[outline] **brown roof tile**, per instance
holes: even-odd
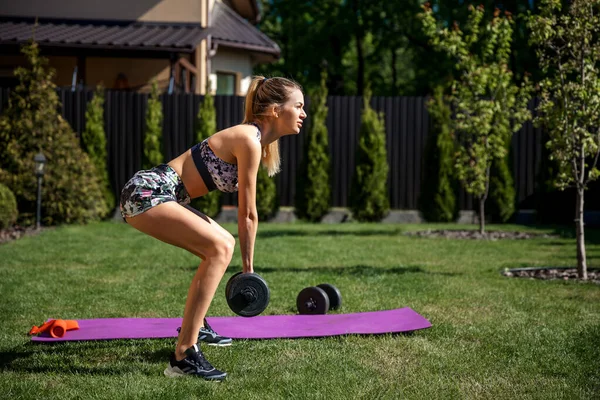
[[[163,23],[165,24],[135,22],[123,25],[114,25],[107,21],[104,23],[70,23],[40,22],[35,30],[35,39],[42,45],[62,47],[68,47],[128,50],[147,50],[183,52],[192,52],[202,40],[206,38],[207,32],[199,25]],[[26,42],[33,36],[34,26],[33,22],[0,21],[0,44],[18,44]]]

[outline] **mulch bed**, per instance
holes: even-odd
[[[15,240],[27,235],[35,235],[41,232],[44,228],[37,230],[33,227],[12,226],[14,227],[0,230],[0,244]]]
[[[578,277],[576,268],[568,268],[549,267],[545,268],[529,268],[506,270],[502,274],[507,277],[527,278],[532,279],[550,280],[581,281]],[[600,285],[600,270],[588,268],[587,275],[588,273],[588,282],[592,282]]]
[[[558,238],[558,236],[546,234],[526,232],[508,231],[488,231],[481,235],[478,230],[427,230],[421,231],[407,232],[405,235],[419,237],[437,238],[460,239],[476,239],[495,240],[506,239],[519,240],[535,238]]]

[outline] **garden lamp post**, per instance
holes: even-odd
[[[45,170],[46,159],[44,155],[40,152],[40,153],[36,154],[34,158],[35,164],[35,174],[37,178],[37,199],[36,222],[36,229],[40,229],[41,223],[41,200],[42,190],[41,192],[42,185],[42,181]]]

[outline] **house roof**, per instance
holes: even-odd
[[[126,51],[163,52],[192,52],[210,33],[214,44],[268,54],[278,58],[281,50],[276,43],[222,2],[216,0],[212,13],[211,28],[205,29],[200,24],[102,20],[95,21],[87,20],[81,21],[47,19],[38,21],[36,28],[33,18],[0,17],[0,45],[20,45],[35,36],[36,41],[42,46],[67,49],[111,50]]]
[[[216,1],[213,7],[210,32],[212,35],[212,41],[221,46],[244,49],[269,54],[279,58],[281,51],[278,45],[272,40],[226,5],[219,1]]]
[[[35,35],[36,41],[42,45],[53,47],[122,50],[143,50],[169,52],[192,52],[207,35],[207,31],[198,24],[148,23],[133,22],[123,23],[114,23],[114,21],[80,22],[38,22],[34,32],[35,23],[31,21],[0,21],[0,44],[20,44],[26,42]]]

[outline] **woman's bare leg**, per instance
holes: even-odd
[[[232,258],[235,242],[234,237],[211,219],[201,214],[192,211],[174,202],[168,202],[159,205],[137,216],[127,219],[128,223],[135,228],[164,242],[183,248],[200,257],[202,260],[188,290],[188,294],[185,306],[182,325],[175,353],[177,361],[185,358],[184,351],[197,342],[198,334],[217,288]]]

